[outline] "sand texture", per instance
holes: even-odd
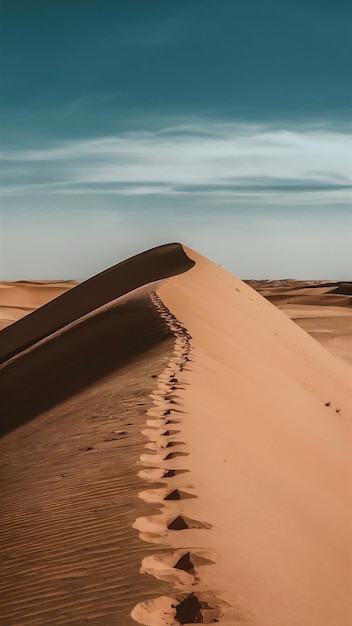
[[[259,626],[346,626],[352,621],[351,458],[352,382],[350,365],[330,353],[258,292],[190,249],[172,244],[142,254],[72,289],[0,333],[2,362],[0,369],[2,527],[0,539],[1,566],[0,609],[7,625],[75,624],[170,626],[193,623],[249,624]]]
[[[60,624],[131,625],[135,623],[130,616],[134,604],[161,592],[160,582],[139,572],[142,559],[156,550],[142,543],[132,525],[137,516],[157,513],[156,507],[139,499],[140,483],[136,461],[143,452],[142,430],[145,424],[145,411],[148,406],[148,395],[155,384],[152,376],[162,369],[165,356],[172,350],[172,336],[132,362],[56,407],[42,414],[6,436],[1,443],[1,519],[0,548],[1,552],[0,623],[8,626]]]

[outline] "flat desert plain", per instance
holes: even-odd
[[[352,396],[350,283],[243,282],[194,251],[178,244],[166,244],[127,260],[82,283],[4,283],[1,288],[3,329],[0,333],[1,482],[0,587],[1,623],[12,626],[73,624],[169,626],[194,623],[248,624],[259,626],[346,626],[352,621],[351,444]]]

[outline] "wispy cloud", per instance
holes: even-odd
[[[233,200],[237,197],[268,198],[272,201],[288,199],[298,204],[315,201],[334,200],[344,203],[350,202],[352,180],[350,168],[350,156],[352,152],[352,135],[325,130],[308,131],[300,129],[284,130],[255,125],[244,125],[209,122],[195,124],[171,126],[154,131],[127,133],[116,136],[99,137],[92,140],[67,141],[39,149],[5,151],[0,156],[5,167],[3,195],[62,194],[80,194],[159,195],[184,197],[207,196]]]

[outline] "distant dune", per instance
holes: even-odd
[[[343,359],[352,366],[352,283],[343,282],[303,281],[286,280],[284,281],[247,281],[248,284],[274,304],[333,354]]]
[[[2,528],[0,547],[2,562],[0,607],[5,624],[131,625],[137,623],[153,626],[218,622],[227,626],[246,623],[256,626],[345,626],[351,622],[351,462],[352,379],[350,366],[336,358],[279,310],[291,285],[269,285],[273,298],[284,298],[274,306],[252,288],[192,250],[171,243],[139,255],[75,287],[60,285],[66,292],[0,332],[0,373]],[[347,289],[335,284],[333,296],[348,297]]]
[[[15,282],[4,282],[0,283],[0,330],[6,327],[45,304],[51,300],[64,293],[76,285],[75,281],[19,281]]]

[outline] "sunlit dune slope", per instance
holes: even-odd
[[[212,525],[206,536],[207,546],[218,554],[215,564],[203,569],[203,584],[230,604],[222,621],[225,625],[248,623],[258,626],[346,626],[352,619],[351,590],[351,448],[352,380],[349,366],[336,359],[275,307],[242,282],[191,250],[184,249],[197,264],[189,273],[166,280],[158,292],[162,301],[190,332],[192,349],[186,388],[180,394],[185,412],[182,435],[188,446],[189,480],[199,498],[183,501],[182,514]],[[204,534],[194,533],[193,541],[187,536],[188,545],[204,546]]]

